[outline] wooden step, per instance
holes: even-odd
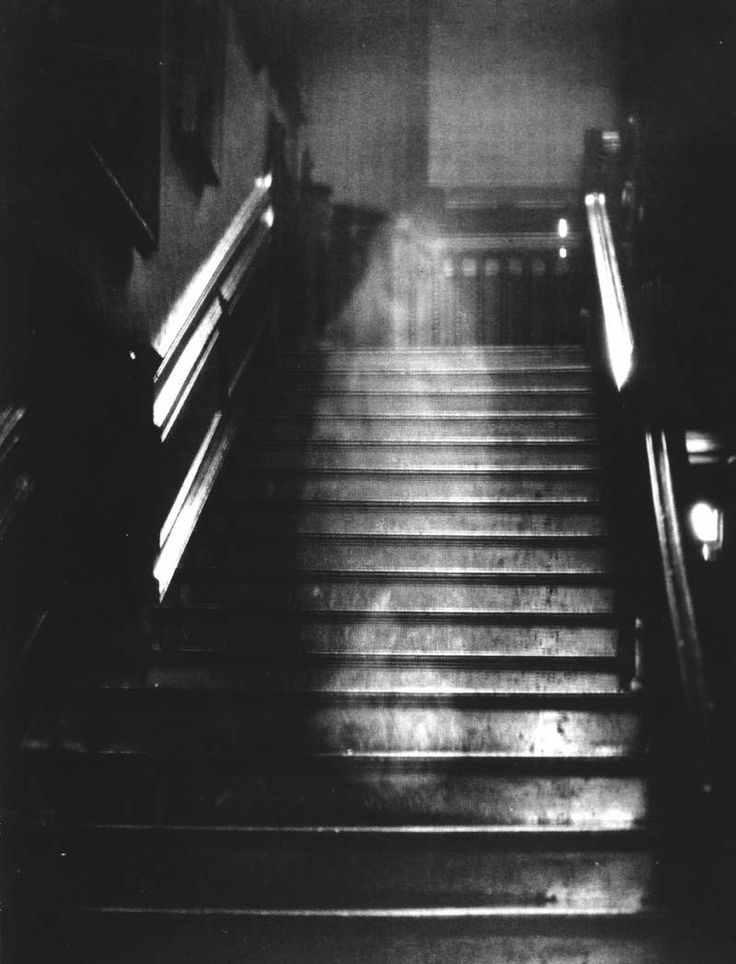
[[[315,572],[377,572],[403,574],[414,572],[431,573],[435,572],[466,573],[471,577],[493,572],[606,574],[612,572],[612,560],[605,540],[598,537],[573,537],[566,540],[557,536],[458,539],[435,537],[381,536],[354,538],[330,535],[280,536],[265,535],[257,539],[242,532],[221,530],[209,533],[195,544],[189,557],[195,566],[220,566],[253,574]]]
[[[593,504],[527,503],[495,503],[491,506],[474,503],[427,503],[423,504],[343,502],[276,503],[271,500],[214,507],[207,517],[207,525],[214,531],[259,533],[264,536],[321,534],[360,537],[364,535],[407,536],[415,535],[453,538],[469,537],[537,536],[589,537],[606,535],[606,520],[601,508]]]
[[[434,694],[393,696],[350,694],[263,694],[142,689],[133,691],[107,690],[41,712],[24,741],[27,749],[68,749],[170,755],[227,755],[324,753],[329,756],[374,755],[458,757],[615,757],[639,755],[647,748],[640,701],[630,694]]]
[[[326,653],[336,655],[367,652],[393,654],[443,653],[447,654],[504,655],[614,656],[617,652],[619,630],[615,621],[609,616],[586,614],[474,613],[395,613],[372,611],[358,614],[312,611],[257,615],[244,606],[212,606],[165,607],[157,614],[158,630],[164,646],[176,649],[208,647],[241,651],[277,652],[287,656],[302,653]]]
[[[403,760],[388,756],[302,757],[166,757],[120,752],[93,753],[34,751],[25,754],[26,797],[30,813],[60,821],[157,824],[162,822],[218,826],[264,824],[297,826],[321,823],[339,825],[469,825],[629,829],[645,825],[650,815],[649,787],[645,777],[646,758],[520,757],[439,759],[419,756]]]
[[[556,370],[590,370],[585,350],[578,346],[542,347],[531,348],[490,346],[484,347],[409,349],[392,348],[290,352],[279,353],[276,368],[292,371],[323,371],[327,370],[395,372],[434,371],[480,371],[484,372],[551,369]]]
[[[418,472],[410,469],[378,471],[331,471],[327,470],[299,471],[263,467],[227,472],[220,487],[221,499],[239,501],[270,498],[290,501],[341,501],[430,503],[445,502],[543,502],[578,503],[599,502],[601,497],[601,482],[597,471],[581,469],[551,471],[452,471]]]
[[[441,908],[397,908],[349,914],[306,909],[302,912],[220,911],[211,913],[87,912],[66,911],[57,924],[56,943],[44,942],[43,932],[39,932],[37,912],[15,923],[12,964],[31,961],[35,964],[58,964],[60,944],[70,960],[106,961],[112,964],[208,964],[241,961],[246,948],[248,964],[323,964],[348,961],[355,964],[582,964],[692,964],[693,960],[716,964],[733,959],[733,947],[723,949],[712,937],[698,935],[685,921],[675,923],[650,913],[622,914],[565,913],[540,909],[519,915],[506,915],[484,908],[445,907]]]
[[[419,441],[406,439],[394,442],[338,441],[311,442],[307,445],[298,441],[293,443],[264,441],[257,444],[246,440],[235,443],[234,456],[237,466],[246,470],[267,468],[301,470],[359,470],[367,471],[405,469],[420,471],[457,471],[498,469],[509,470],[517,469],[600,469],[600,450],[595,443],[584,441],[527,440],[519,439],[508,441],[489,439],[482,441]]]
[[[305,369],[294,371],[274,370],[261,373],[253,391],[332,392],[382,392],[409,391],[418,396],[439,392],[474,391],[495,392],[502,391],[524,392],[589,391],[593,389],[593,378],[589,369],[581,366],[536,368],[531,366],[514,370],[474,368],[444,370],[427,368],[408,371],[398,370],[392,371],[349,369]]]
[[[592,415],[594,410],[593,393],[585,389],[567,389],[563,386],[558,389],[519,391],[512,388],[494,391],[480,389],[455,391],[417,392],[410,389],[377,391],[290,391],[263,393],[253,400],[251,411],[266,416],[274,414],[298,416],[314,415],[319,416],[443,415],[456,414],[478,415],[507,413],[520,415],[528,413],[547,414],[553,417],[563,415]]]
[[[241,438],[312,442],[317,441],[394,442],[432,440],[465,440],[474,441],[523,439],[527,441],[595,441],[597,437],[595,420],[587,416],[550,414],[536,415],[487,414],[471,415],[466,414],[440,415],[431,413],[418,415],[310,415],[299,417],[291,415],[252,417],[246,420],[240,431]]]
[[[445,828],[416,827],[388,828],[174,827],[104,826],[75,827],[73,831],[28,828],[22,835],[23,859],[13,888],[22,900],[41,893],[53,906],[71,893],[80,906],[105,908],[269,910],[319,908],[335,910],[460,906],[472,908],[494,908],[508,915],[530,912],[637,913],[653,906],[659,892],[654,860],[649,839],[641,831],[592,831],[567,829]]]
[[[180,581],[179,596],[184,604],[211,603],[248,605],[255,611],[306,610],[352,612],[357,613],[379,610],[391,612],[432,613],[572,613],[614,614],[614,590],[607,576],[576,574],[566,576],[549,573],[489,572],[471,575],[467,572],[389,573],[362,572],[316,574],[311,578],[261,577],[222,568],[203,568],[182,573]]]
[[[388,655],[367,652],[351,658],[319,654],[292,657],[289,662],[263,654],[246,655],[206,649],[198,652],[170,653],[154,652],[142,663],[123,658],[113,663],[109,658],[98,667],[90,667],[88,678],[96,685],[114,689],[155,688],[202,690],[232,690],[255,693],[404,694],[408,695],[442,693],[481,694],[504,693],[614,693],[620,690],[618,661],[597,657],[579,657],[572,659],[556,657],[466,657],[430,655]]]

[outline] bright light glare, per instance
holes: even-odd
[[[256,179],[256,186],[266,191],[270,189],[272,185],[272,175],[269,171],[267,174],[261,176]]]
[[[558,222],[557,231],[558,235],[560,239],[564,239],[568,237],[569,229],[569,224],[566,218],[560,218]]]
[[[263,214],[262,218],[267,227],[272,228],[275,220],[275,213],[273,207],[269,206]]]
[[[700,501],[692,506],[689,517],[692,531],[695,537],[701,544],[703,556],[706,560],[720,549],[722,543],[723,527],[723,515],[722,510],[712,504],[705,501]]]
[[[564,245],[559,248],[559,257],[562,259],[566,259],[568,254],[567,249]]]
[[[600,290],[609,359],[615,383],[620,390],[630,376],[633,366],[633,339],[614,246],[603,194],[588,194],[585,200]]]

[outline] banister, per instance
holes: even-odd
[[[647,413],[640,412],[637,434],[644,437],[647,465],[667,607],[683,694],[691,723],[695,763],[700,791],[708,795],[713,787],[716,753],[713,701],[705,667],[704,654],[696,620],[679,520],[667,432],[661,427],[648,424]],[[630,378],[634,368],[636,348],[604,194],[590,191],[584,197],[594,257],[595,271],[602,312],[605,347],[613,379],[619,392]]]
[[[252,190],[221,239],[187,286],[169,314],[157,348],[165,353],[154,379],[153,419],[164,444],[170,436],[208,363],[217,359],[215,349],[241,297],[248,277],[269,240],[274,223],[274,214],[270,196],[271,174],[257,179]],[[187,456],[188,466],[166,513],[159,535],[159,550],[152,569],[162,600],[169,587],[235,434],[235,419],[230,402],[253,349],[253,342],[234,361],[234,372],[226,371],[228,366],[218,365],[219,401],[205,428],[193,457]]]
[[[229,299],[240,284],[250,265],[268,237],[273,224],[273,213],[270,203],[271,175],[257,179],[253,189],[219,242],[191,280],[169,314],[156,347],[164,356],[154,380],[154,420],[164,439],[169,435],[218,338],[217,325],[222,313],[218,293]]]
[[[697,626],[692,596],[687,574],[681,533],[677,510],[667,436],[665,432],[646,429],[645,439],[651,489],[670,619],[684,692],[690,715],[695,724],[696,756],[701,789],[709,793],[713,783],[713,758],[714,736],[713,702],[706,674],[702,647]]]
[[[629,378],[633,367],[634,340],[624,293],[604,194],[600,193],[588,193],[585,198],[586,211],[592,244],[601,300],[609,361],[616,386],[620,390]]]

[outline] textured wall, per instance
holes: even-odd
[[[128,289],[125,308],[132,318],[155,335],[167,311],[199,264],[214,246],[262,171],[265,158],[269,103],[271,98],[267,72],[263,70],[256,74],[245,53],[233,21],[227,25],[227,42],[224,46],[225,76],[222,98],[222,113],[219,119],[220,141],[219,185],[207,187],[199,194],[190,186],[173,152],[169,134],[172,94],[168,77],[164,78],[162,157],[159,248],[155,256],[147,259],[136,257]]]
[[[224,45],[224,81],[221,104],[221,116],[217,119],[221,142],[218,185],[207,186],[200,192],[193,189],[172,149],[171,131],[172,94],[170,73],[165,70],[163,80],[163,98],[160,214],[159,250],[146,259],[135,253],[130,277],[113,308],[119,324],[148,333],[154,342],[169,309],[190,277],[215,244],[253,186],[254,178],[263,171],[269,106],[273,99],[266,70],[255,71],[246,53],[231,13],[225,25],[227,41]]]
[[[154,252],[142,256],[133,246],[129,234],[95,214],[93,195],[69,166],[72,124],[60,125],[54,114],[21,106],[10,119],[14,136],[8,142],[18,145],[15,169],[23,174],[11,182],[12,191],[0,191],[0,207],[12,205],[27,245],[40,250],[50,263],[58,264],[77,280],[79,292],[95,321],[115,332],[127,333],[158,346],[157,336],[170,309],[196,269],[207,257],[251,189],[265,162],[269,113],[281,111],[263,57],[255,63],[246,32],[234,15],[235,4],[222,0],[220,84],[222,95],[215,98],[216,155],[219,183],[201,184],[188,172],[172,140],[172,115],[174,110],[176,50],[171,39],[170,21],[165,19],[161,61],[160,188],[158,244]],[[16,77],[38,74],[33,58],[36,46],[41,50],[42,30],[21,5],[15,19],[19,36],[30,37],[28,60],[12,67]],[[60,92],[59,107],[73,118],[76,108],[72,94]],[[0,56],[0,76],[8,75],[7,57]],[[0,232],[0,248],[8,242]]]
[[[619,0],[451,0],[433,0],[430,36],[429,180],[432,185],[458,187],[482,186],[491,187],[564,187],[576,184],[585,127],[615,125],[617,112]]]
[[[354,0],[350,3],[303,1],[302,73],[307,121],[306,136],[314,163],[313,179],[332,185],[336,202],[382,210],[393,210],[401,206],[416,185],[424,182],[425,169],[426,113],[423,104],[426,70],[423,66],[424,42],[424,5],[413,0]]]

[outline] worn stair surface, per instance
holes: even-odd
[[[23,756],[27,809],[13,844],[12,940],[28,961],[195,962],[444,962],[518,964],[638,964],[689,960],[686,941],[664,918],[666,875],[654,819],[646,696],[631,690],[619,641],[620,601],[607,529],[590,370],[579,347],[305,352],[281,357],[252,399],[240,435],[160,617],[160,648],[144,657],[132,647],[89,667],[77,690],[48,702],[25,738]]]

